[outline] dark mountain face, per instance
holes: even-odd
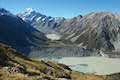
[[[12,15],[9,15],[12,13],[10,13],[4,9],[0,9],[0,42],[3,43],[7,44],[12,47],[17,49],[17,50],[21,52],[28,53],[30,51],[30,47],[35,46],[45,45],[47,40],[47,39],[44,34],[40,32],[34,28],[30,26],[31,25],[25,23],[22,19],[16,16]]]

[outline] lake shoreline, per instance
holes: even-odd
[[[120,59],[116,58],[99,57],[95,57],[92,56],[88,57],[63,57],[58,59],[56,58],[49,59],[48,57],[48,59],[46,58],[40,59],[43,60],[43,59],[47,61],[52,61],[57,63],[61,63],[66,65],[70,67],[72,70],[85,73],[99,75],[108,75],[116,73],[119,73],[120,71],[120,67],[119,69],[120,65]],[[36,60],[41,60],[39,59],[38,59]]]

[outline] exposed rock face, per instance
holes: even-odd
[[[89,48],[103,49],[108,50],[112,50],[117,49],[118,51],[119,47],[118,48],[119,44],[119,39],[120,35],[119,37],[120,31],[120,21],[115,17],[117,16],[111,13],[103,12],[104,13],[100,12],[102,13],[92,13],[87,15],[80,19],[79,20],[73,27],[75,28],[69,28],[66,32],[65,30],[65,34],[63,38],[72,42],[72,43],[76,43],[86,47]]]
[[[68,42],[69,41],[71,43],[77,44],[84,47],[89,48],[101,49],[108,50],[120,50],[119,45],[120,47],[120,41],[119,43],[120,38],[119,34],[120,22],[120,16],[107,12],[94,13],[94,12],[84,16],[83,17],[80,15],[70,19],[58,18],[58,19],[51,17],[43,16],[43,15],[39,13],[35,13],[35,11],[33,11],[29,14],[28,14],[29,12],[27,11],[18,15],[26,21],[29,21],[31,25],[35,27],[39,30],[44,28],[42,31],[46,33],[45,29],[46,30],[50,33],[57,33],[62,35],[62,39]],[[33,18],[31,22],[30,21],[33,16],[33,15],[38,17]],[[39,14],[39,16],[36,15]],[[40,16],[40,20],[39,18]],[[49,29],[50,28],[52,29]]]
[[[7,44],[12,47],[18,50],[18,51],[28,53],[30,51],[30,47],[33,46],[38,46],[48,44],[46,43],[47,39],[43,33],[37,30],[28,24],[26,23],[20,18],[12,14],[8,11],[2,8],[1,10],[0,8],[0,42],[3,43]]]

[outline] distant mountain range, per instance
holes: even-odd
[[[54,43],[56,45],[52,46],[52,47],[56,46],[60,44],[62,48],[62,45],[70,45],[69,47],[73,45],[74,45],[81,48],[92,49],[96,50],[95,49],[108,51],[111,50],[115,50],[119,52],[120,50],[119,45],[120,47],[120,16],[118,15],[107,12],[103,12],[97,13],[94,12],[87,15],[83,16],[80,15],[70,19],[66,19],[62,17],[55,18],[53,17],[43,15],[37,12],[36,12],[30,8],[26,9],[24,12],[17,14],[17,16],[2,8],[0,8],[0,35],[1,33],[0,42],[3,43],[4,43],[14,48],[23,53],[28,53],[36,50],[36,47],[40,47],[40,49],[42,49],[41,47],[48,46],[49,42],[48,38],[50,37],[51,38],[56,37],[59,39],[61,39]],[[50,52],[52,50],[56,53],[54,54],[57,55],[58,48],[54,47],[55,50],[48,48],[47,52]],[[65,52],[69,52],[69,48],[66,48]],[[43,52],[41,53],[44,53],[44,50],[42,50]],[[65,53],[63,54],[67,54],[69,53]],[[52,44],[51,42],[50,45]],[[80,52],[76,53],[77,54]],[[35,46],[35,50],[34,48]]]
[[[115,50],[119,51],[120,50],[119,45],[120,47],[120,16],[116,14],[114,14],[107,12],[102,12],[96,13],[94,12],[87,15],[83,16],[80,15],[70,19],[66,19],[61,17],[57,18],[52,17],[43,15],[38,12],[35,11],[30,8],[27,8],[23,13],[19,13],[18,16],[22,18],[25,21],[29,23],[35,28],[47,34],[51,33],[54,34],[59,34],[63,37],[61,37],[62,40],[70,43],[71,44],[76,44],[85,48],[94,49],[111,50]]]
[[[46,45],[47,43],[47,39],[43,33],[37,30],[30,25],[28,24],[19,17],[14,15],[8,11],[2,8],[0,8],[0,42],[3,43],[4,43],[14,48],[20,52],[27,53],[29,52],[31,47],[37,47],[35,46]]]

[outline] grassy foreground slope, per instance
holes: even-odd
[[[21,55],[13,49],[3,44],[0,44],[0,80],[64,80],[62,79],[68,80],[66,79],[71,80],[120,80],[120,74],[115,74],[107,76],[99,76],[91,74],[85,74],[72,71],[70,68],[65,65],[57,63],[50,62],[38,61],[32,60],[26,57]]]

